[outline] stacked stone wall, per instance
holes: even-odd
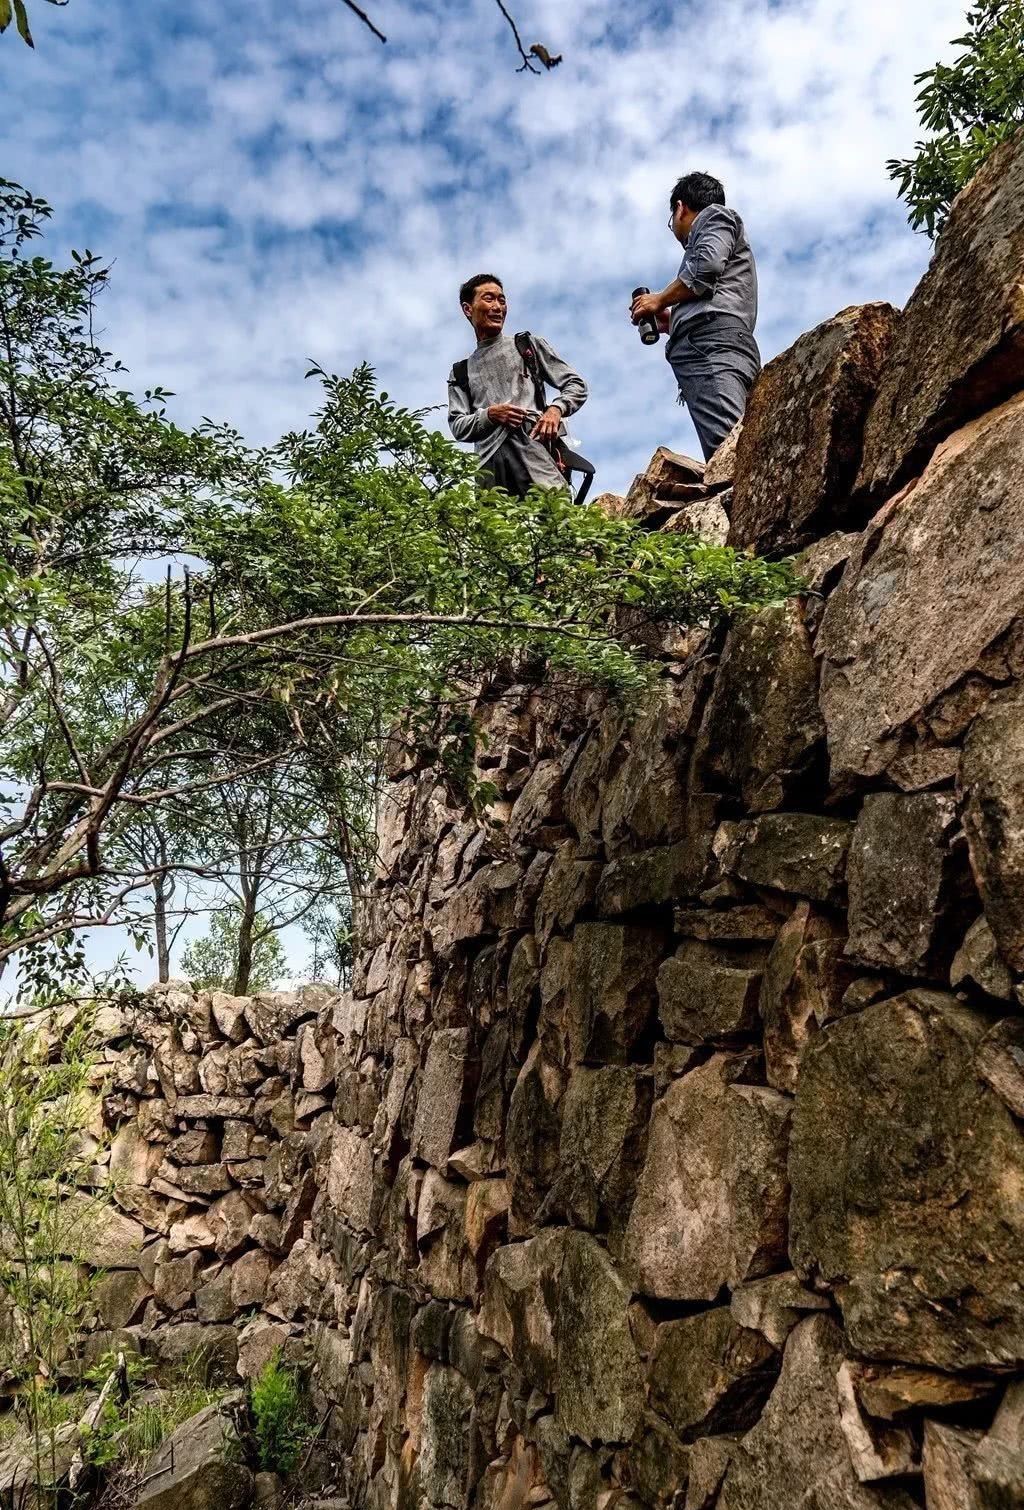
[[[798,550],[807,591],[792,602],[711,633],[663,633],[659,692],[636,718],[548,679],[491,685],[479,699],[480,773],[499,790],[485,823],[430,769],[399,750],[382,816],[380,874],[366,912],[353,999],[336,1018],[337,1086],[312,1235],[334,1281],[318,1384],[358,1510],[678,1507],[688,1510],[945,1510],[1024,1505],[1024,381],[1024,139],[999,151],[958,201],[929,273],[903,315],[883,305],[842,312],[767,366],[745,422],[706,470],[663,451],[615,509],[661,529],[691,527],[772,553]]]
[[[335,1078],[335,1016],[344,1017],[347,998],[319,986],[246,998],[200,991],[176,982],[150,992],[139,1006],[103,1008],[96,1021],[99,1046],[95,1078],[104,1095],[96,1114],[94,1183],[104,1200],[82,1196],[82,1246],[100,1273],[94,1288],[96,1316],[86,1350],[92,1359],[122,1347],[145,1354],[169,1378],[201,1356],[212,1373],[226,1381],[253,1376],[276,1348],[295,1361],[309,1360],[315,1319],[331,1309],[329,1275],[311,1240],[318,1154],[329,1145]]]
[[[250,1375],[275,1346],[312,1361],[317,1407],[342,1460],[351,1510],[594,1510],[671,1506],[678,1510],[1000,1510],[1024,1505],[1024,136],[1002,147],[958,200],[930,270],[903,314],[881,304],[841,312],[767,366],[741,426],[706,467],[661,450],[626,496],[598,502],[653,529],[685,529],[798,559],[806,590],[789,603],[713,631],[658,630],[659,687],[638,716],[544,676],[497,679],[478,698],[479,773],[498,793],[483,819],[413,752],[397,747],[380,818],[380,872],[364,908],[352,995],[312,991],[240,1001],[170,988],[108,1034],[118,1213],[109,1217],[97,1350],[118,1334],[171,1361],[204,1342]]]

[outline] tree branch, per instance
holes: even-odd
[[[366,13],[354,0],[342,0],[348,7],[383,45],[387,40],[386,36],[379,30]]]
[[[540,74],[540,69],[534,66],[529,55],[525,50],[515,21],[502,0],[496,0],[497,6],[508,23],[513,35],[516,46],[523,61],[517,72],[529,71],[535,74]]]

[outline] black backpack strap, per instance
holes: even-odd
[[[568,481],[573,473],[580,473],[582,480],[575,494],[575,503],[584,504],[595,474],[595,466],[579,453],[571,451],[560,438],[552,448],[557,463]],[[544,383],[540,371],[539,361],[532,335],[527,330],[516,334],[513,340],[524,364],[524,368],[534,383],[536,407],[542,414],[547,406]]]
[[[465,394],[467,401],[471,401],[470,397],[468,373],[468,359],[463,359],[454,363],[453,370],[453,379],[457,387]]]
[[[515,346],[522,359],[526,373],[532,380],[535,392],[535,400],[538,411],[542,414],[547,405],[544,382],[540,372],[539,361],[532,335],[527,331],[517,332],[514,338]]]

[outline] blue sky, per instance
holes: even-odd
[[[175,391],[177,416],[228,418],[258,443],[302,422],[317,397],[302,376],[308,356],[337,371],[369,358],[388,390],[410,407],[441,403],[449,364],[468,347],[454,291],[465,274],[487,268],[506,278],[513,326],[544,332],[589,379],[593,396],[574,428],[599,468],[598,487],[621,490],[659,442],[695,449],[661,352],[642,348],[624,313],[634,284],[662,285],[675,272],[676,248],[665,225],[667,191],[678,173],[697,166],[719,174],[746,221],[761,273],[760,344],[768,357],[836,309],[871,298],[904,301],[928,259],[929,243],[911,233],[884,170],[884,158],[909,151],[914,138],[913,79],[961,28],[965,0],[513,0],[524,38],[565,54],[561,68],[540,78],[519,73],[511,35],[492,0],[365,0],[389,41],[381,47],[338,0],[73,0],[61,9],[33,0],[35,55],[8,33],[0,43],[6,137],[0,174],[24,182],[56,204],[58,243],[92,246],[117,262],[104,313],[106,343],[126,360],[139,388],[161,383]]]

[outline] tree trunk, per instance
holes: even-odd
[[[165,879],[162,875],[156,877],[153,882],[154,896],[154,928],[158,969],[158,978],[160,983],[166,983],[170,978],[170,948],[167,935],[167,896],[165,886]]]
[[[247,900],[243,905],[242,914],[239,927],[235,978],[232,993],[237,996],[247,995],[252,966],[253,946],[253,934],[255,919],[255,907]]]

